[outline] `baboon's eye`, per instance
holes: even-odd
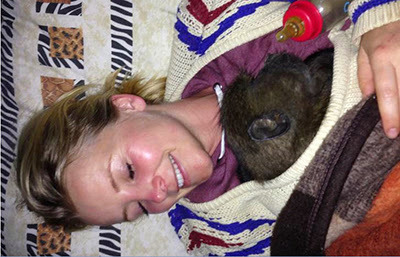
[[[248,133],[252,140],[256,141],[260,141],[272,139],[284,135],[290,128],[290,120],[288,116],[284,113],[277,110],[273,110],[253,120],[248,129]]]

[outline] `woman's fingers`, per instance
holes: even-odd
[[[384,129],[386,134],[390,138],[395,138],[398,136],[400,129],[400,94],[398,86],[399,82],[397,78],[400,77],[400,74],[396,74],[396,68],[389,64],[385,63],[383,64],[378,64],[373,66],[376,89],[376,93],[380,112]]]
[[[357,58],[358,64],[358,79],[360,88],[362,93],[364,97],[367,97],[375,93],[374,80],[373,75],[369,61],[368,56],[363,48],[361,48],[359,52],[358,59]]]
[[[358,61],[358,77],[361,91],[365,97],[375,92],[377,96],[378,103],[383,125],[386,135],[390,138],[395,138],[399,135],[400,127],[400,21],[396,21],[370,31],[363,35],[361,40]]]

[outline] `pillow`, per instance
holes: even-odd
[[[52,104],[59,96],[76,86],[86,83],[102,83],[107,74],[123,66],[119,82],[126,72],[141,72],[146,76],[166,76],[171,50],[173,28],[176,10],[179,0],[167,1],[158,0],[136,1],[114,0],[6,0],[2,2],[2,133],[1,149],[2,153],[1,216],[2,255],[111,255],[115,256],[128,255],[187,255],[184,247],[174,232],[166,213],[144,217],[134,222],[118,224],[105,227],[96,226],[79,232],[66,233],[62,227],[51,227],[24,208],[18,211],[15,204],[19,194],[15,181],[15,172],[12,167],[12,163],[15,158],[15,149],[19,131],[32,113]]]

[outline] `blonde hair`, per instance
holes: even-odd
[[[63,225],[65,229],[70,231],[83,228],[87,225],[80,220],[64,186],[62,177],[63,171],[74,152],[80,147],[82,142],[96,135],[108,124],[116,120],[117,112],[110,100],[110,96],[117,94],[134,94],[142,97],[148,104],[161,103],[164,96],[166,78],[153,78],[145,82],[139,75],[125,79],[120,86],[114,86],[118,71],[105,78],[107,79],[99,92],[93,94],[89,93],[93,85],[80,86],[66,94],[51,106],[35,114],[27,123],[21,131],[18,144],[17,157],[15,164],[17,175],[17,184],[21,192],[22,199],[19,206],[27,205],[28,209],[43,217],[47,224]]]

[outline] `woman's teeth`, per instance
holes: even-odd
[[[170,155],[168,155],[169,158],[174,170],[176,177],[179,189],[180,188],[184,185],[184,180],[180,170],[179,170],[178,166],[175,161],[173,157]]]

